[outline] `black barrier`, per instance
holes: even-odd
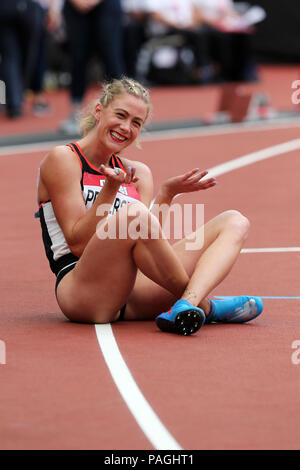
[[[258,60],[262,62],[293,63],[299,62],[300,58],[300,32],[299,28],[300,20],[300,13],[299,2],[295,1],[269,0],[248,0],[247,3],[251,5],[258,5],[265,9],[267,15],[264,21],[256,25],[256,31],[253,37],[253,45],[255,54]]]

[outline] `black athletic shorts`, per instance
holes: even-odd
[[[55,287],[55,293],[57,296],[57,288],[60,282],[66,274],[75,268],[77,261],[76,261],[68,265],[61,269],[57,275]],[[118,319],[118,321],[123,321],[124,319],[126,304],[120,309],[120,315]]]
[[[71,270],[75,268],[77,261],[74,261],[60,270],[57,275],[55,286],[55,295],[57,292],[57,288],[60,282],[67,273],[71,271]]]

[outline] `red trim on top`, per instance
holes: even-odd
[[[116,166],[116,159],[114,155],[112,155],[111,157],[111,161],[114,169]]]
[[[90,167],[94,170],[98,172],[100,174],[102,174],[99,169],[98,169],[92,164],[91,164],[84,154],[81,148],[77,142],[75,143],[78,148],[79,152],[80,150],[81,155],[85,160]]]
[[[83,169],[81,160],[80,159],[73,144],[72,143],[67,145],[72,148],[73,151],[77,157],[81,167],[81,171]]]
[[[81,155],[85,160],[90,167],[97,172],[102,175],[103,173],[92,164],[91,163],[84,154],[80,146],[76,141],[75,144],[77,147]],[[113,160],[115,167],[117,162],[121,169],[125,172],[126,172],[124,165],[122,163],[121,159],[117,156],[113,154],[112,157],[112,162]],[[72,144],[69,145],[73,147],[71,148],[74,148],[74,145]],[[80,161],[81,165],[83,164]],[[76,151],[75,152],[76,154]]]
[[[122,162],[120,158],[116,155],[114,155],[114,156],[122,170],[126,173],[126,171]]]

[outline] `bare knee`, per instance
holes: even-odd
[[[83,309],[82,311],[77,311],[75,310],[66,312],[62,310],[64,314],[70,321],[78,323],[95,324],[106,324],[111,323],[117,321],[120,315],[119,312],[115,313],[103,311],[87,311]]]
[[[246,240],[248,236],[250,228],[250,223],[248,219],[242,214],[236,210],[229,210],[224,213],[225,221],[223,227],[224,230],[229,230],[232,236],[235,236],[239,240]]]
[[[117,215],[117,219],[118,229],[122,229],[123,231],[127,231],[128,236],[133,235],[131,238],[136,238],[134,235],[138,234],[146,229],[147,231],[150,224],[151,218],[152,220],[152,215],[148,208],[142,203],[138,201],[134,201],[136,202],[131,202],[125,205],[118,211]]]
[[[127,238],[135,241],[139,239],[146,241],[150,239],[154,236],[155,238],[159,238],[161,231],[160,225],[158,220],[144,204],[138,201],[129,203],[125,206],[123,211],[119,211],[118,218],[119,216],[119,227],[122,226],[123,230],[127,230]]]

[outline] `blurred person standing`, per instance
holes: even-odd
[[[205,36],[200,28],[201,20],[195,0],[145,0],[145,8],[148,15],[148,33],[150,37],[161,37],[179,34],[185,39],[186,43],[192,47],[195,55],[195,65],[194,78],[196,82],[207,83],[213,78],[212,74]]]
[[[149,22],[148,29],[150,34],[155,35],[163,35],[167,34],[171,31],[177,30],[179,29],[185,31],[193,30],[197,26],[198,22],[197,9],[196,9],[194,0],[185,0],[184,2],[180,0],[145,0],[144,5],[145,9],[149,16]]]
[[[118,79],[125,74],[125,69],[123,51],[122,25],[123,15],[121,0],[65,0],[63,11],[67,38],[68,49],[70,57],[71,67],[71,85],[70,89],[71,101],[71,112],[69,118],[61,123],[60,130],[67,135],[73,135],[79,132],[78,122],[83,101],[87,86],[87,76],[89,60],[95,51],[104,66],[104,80]]]
[[[50,0],[42,5],[39,0],[1,0],[0,5],[0,44],[1,66],[0,78],[5,82],[6,88],[6,112],[8,117],[13,118],[21,116],[23,111],[24,94],[27,89],[32,89],[38,103],[42,91],[43,83],[43,78],[46,65],[45,37],[46,33],[46,22],[48,17],[49,24],[53,25],[56,12],[55,5],[57,0]]]
[[[9,118],[15,118],[21,116],[23,111],[24,92],[31,73],[31,61],[28,59],[31,40],[38,28],[37,21],[38,21],[37,4],[32,0],[1,0],[0,5],[0,45],[1,67],[0,77],[4,82],[6,86],[6,113]]]
[[[61,24],[61,12],[63,0],[33,0],[37,3],[36,14],[39,17],[37,22],[39,26],[34,36],[31,41],[31,45],[29,49],[28,58],[30,62],[30,75],[27,80],[27,88],[32,92],[33,96],[32,110],[34,114],[40,116],[49,113],[49,106],[44,95],[44,79],[48,64],[48,43],[49,35],[53,34],[58,29]]]
[[[136,64],[139,51],[142,45],[147,39],[145,28],[146,28],[146,19],[147,17],[145,9],[146,0],[122,0],[122,6],[124,14],[123,17],[124,50],[124,55],[126,74],[128,76],[134,78],[136,77]]]
[[[253,50],[252,39],[254,29],[251,21],[257,22],[263,20],[265,15],[263,9],[255,7],[256,12],[254,19],[253,15],[243,15],[255,9],[244,2],[233,3],[233,0],[195,0],[203,26],[208,39],[210,52],[219,64],[220,70],[220,77],[227,81],[251,81],[257,79],[255,62]]]

